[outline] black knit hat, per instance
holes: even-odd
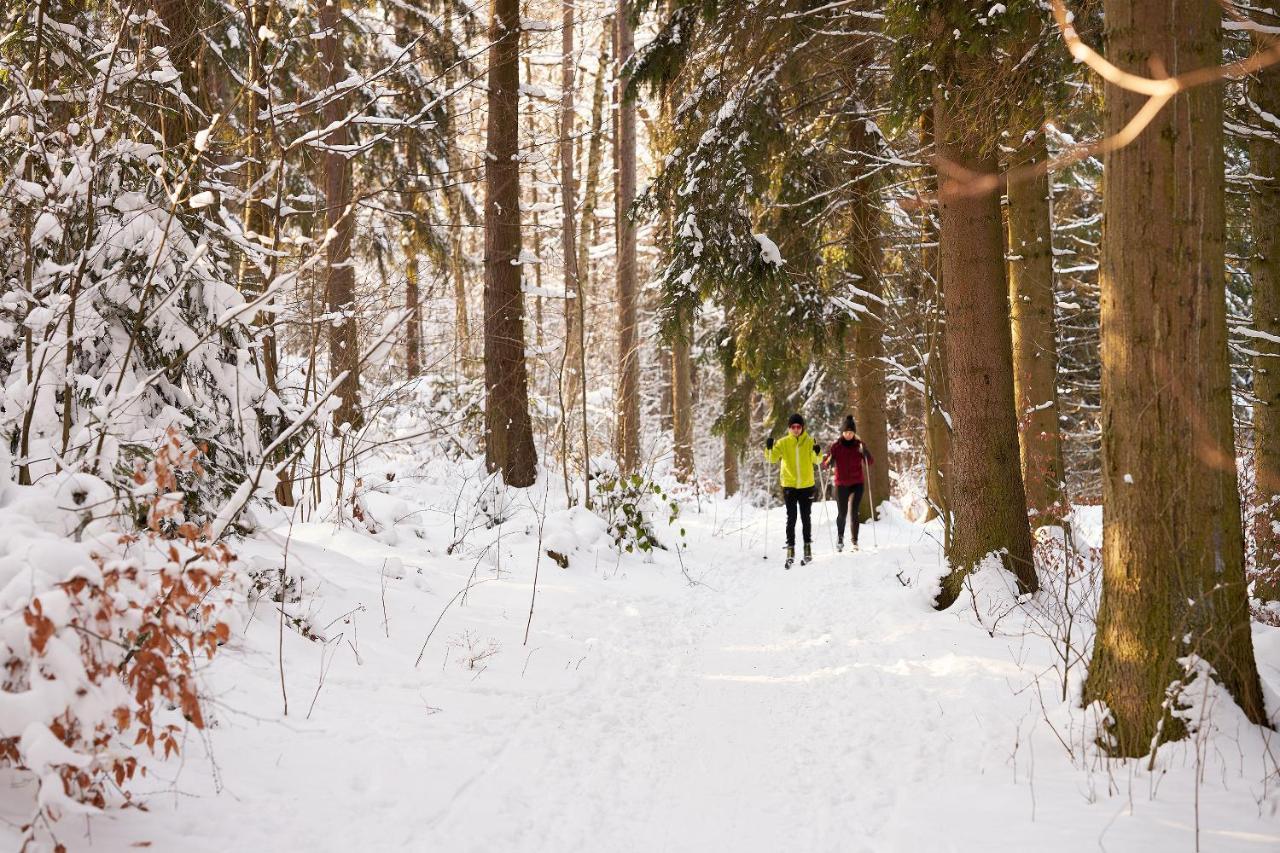
[[[856,434],[856,424],[853,415],[847,415],[844,420],[844,423],[842,428],[842,432],[846,431],[855,432]]]
[[[800,413],[793,413],[788,420],[788,426],[795,425],[799,425],[803,427],[805,424],[805,419]]]

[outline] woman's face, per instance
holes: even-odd
[[[847,429],[842,432],[842,437],[847,440],[851,440],[854,438],[855,434],[853,430],[847,430]]]
[[[797,424],[789,424],[789,430],[792,435],[796,436],[800,435],[803,431],[803,425]]]

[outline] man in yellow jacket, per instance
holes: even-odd
[[[798,510],[802,524],[804,547],[803,565],[811,562],[811,506],[814,484],[814,465],[821,462],[821,453],[810,434],[805,431],[804,417],[797,413],[789,418],[787,435],[775,442],[771,437],[766,439],[765,459],[771,464],[780,464],[780,478],[786,509],[786,556],[785,568],[790,568],[794,560],[796,519]]]

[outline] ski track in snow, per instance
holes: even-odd
[[[831,554],[818,518],[815,563],[784,572],[779,552],[763,562],[758,515],[745,532],[713,536],[713,525],[739,526],[722,503],[718,516],[685,517],[690,535],[684,562],[701,585],[689,587],[669,553],[648,564],[633,556],[619,562],[608,548],[577,551],[567,571],[543,559],[530,646],[521,647],[532,576],[533,537],[506,532],[501,560],[516,571],[494,578],[492,553],[439,554],[440,533],[394,545],[319,523],[295,528],[290,557],[321,581],[313,606],[318,627],[361,604],[365,609],[332,625],[325,647],[285,630],[284,653],[290,715],[282,718],[275,610],[263,601],[243,635],[208,671],[217,722],[207,738],[191,732],[183,761],[157,766],[147,814],[126,811],[93,821],[88,836],[60,838],[73,850],[122,850],[144,841],[159,850],[729,851],[1194,850],[1189,766],[1173,769],[1152,800],[1149,779],[1120,779],[1109,795],[1105,772],[1073,765],[1054,738],[1031,691],[1018,692],[1048,660],[1048,644],[1038,638],[989,636],[960,608],[940,615],[930,608],[930,584],[940,571],[939,549],[925,529],[893,518],[863,529],[864,552]],[[1228,760],[1226,772],[1201,788],[1202,849],[1257,851],[1280,849],[1275,792],[1259,805],[1261,782]],[[1272,690],[1280,685],[1280,632],[1259,628],[1259,655]],[[412,666],[426,632],[474,568],[480,584],[445,614],[419,669]],[[474,670],[458,665],[467,629],[480,647],[492,640],[501,648]],[[387,638],[382,625],[382,566],[393,555],[404,562],[403,577],[386,579]],[[244,544],[245,556],[271,555],[273,546],[260,540]],[[327,671],[309,720],[323,654]],[[770,519],[775,550],[783,515]]]

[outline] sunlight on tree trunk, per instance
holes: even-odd
[[[1116,752],[1133,757],[1149,752],[1154,742],[1180,737],[1185,728],[1169,712],[1169,686],[1185,677],[1177,659],[1191,653],[1209,661],[1251,721],[1264,722],[1265,716],[1252,645],[1244,577],[1240,506],[1235,464],[1225,317],[1222,89],[1215,84],[1179,94],[1130,145],[1107,154],[1102,265],[1103,494],[1106,513],[1103,548],[1104,579],[1095,645],[1083,699],[1104,701],[1112,714]],[[1135,73],[1147,72],[1151,60],[1179,72],[1220,62],[1220,8],[1195,0],[1107,0],[1108,58]],[[1107,84],[1106,132],[1117,133],[1148,98]]]

